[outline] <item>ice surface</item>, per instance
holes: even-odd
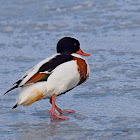
[[[48,1],[44,0],[11,0],[1,0],[0,3],[0,77],[0,109],[0,139],[3,140],[19,139],[24,140],[53,140],[55,139],[62,140],[139,140],[140,138],[140,53],[140,20],[139,16],[140,6],[140,1],[136,0],[121,0],[117,1],[111,0],[107,1],[103,0],[69,0],[71,1],[63,0],[59,1],[55,0]],[[33,104],[29,107],[20,107],[14,110],[11,109],[15,102],[19,89],[13,91],[5,96],[1,95],[30,68],[43,59],[55,53],[56,49],[55,48],[57,41],[63,36],[71,36],[76,38],[80,41],[83,51],[91,54],[91,56],[86,58],[90,66],[90,76],[86,83],[57,98],[57,104],[60,108],[69,110],[71,109],[75,110],[75,114],[63,114],[71,119],[65,121],[57,120],[50,120],[50,114],[47,114],[51,107],[48,100],[42,100]]]

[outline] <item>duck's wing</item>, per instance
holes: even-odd
[[[43,79],[43,75],[46,75],[42,73],[39,74],[38,71],[40,67],[44,65],[44,64],[48,62],[52,59],[56,57],[56,56],[57,55],[53,56],[42,61],[36,65],[32,68],[27,71],[18,81],[13,84],[14,86],[4,93],[4,95],[11,91],[12,90],[16,88],[21,87],[25,85],[29,85],[29,84],[37,82],[39,79],[40,81],[41,76]],[[47,74],[47,71],[46,72]]]
[[[73,56],[65,54],[61,55],[63,54],[58,54],[48,59],[46,59],[37,64],[37,65],[28,71],[22,76],[20,80],[17,81],[13,87],[4,93],[5,94],[6,94],[10,91],[16,88],[21,87],[27,85],[33,84],[37,82],[46,81],[47,81],[48,77],[52,74],[54,69],[61,64],[66,62],[69,61],[73,60]]]

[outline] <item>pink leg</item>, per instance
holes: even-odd
[[[51,100],[52,105],[52,109],[47,113],[51,113],[50,118],[57,119],[67,119],[69,117],[62,116],[62,117],[56,114],[55,112],[55,108],[56,104],[55,106],[56,95],[54,93],[52,96],[52,102]]]
[[[62,110],[58,107],[55,105],[55,109],[61,114],[66,113],[74,113],[76,111],[72,110],[68,111],[64,110]],[[50,98],[50,102],[52,105],[52,100]]]

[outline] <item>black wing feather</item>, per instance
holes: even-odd
[[[4,95],[8,93],[10,91],[16,88],[18,88],[18,85],[16,85],[14,86],[4,93]]]
[[[58,55],[47,62],[41,66],[39,70],[38,69],[38,73],[41,72],[45,72],[46,71],[50,72],[56,68],[57,66],[63,63],[73,60],[73,56],[68,54],[60,54],[62,55]]]

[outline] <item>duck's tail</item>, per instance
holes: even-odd
[[[17,103],[11,108],[14,109],[19,105]]]

